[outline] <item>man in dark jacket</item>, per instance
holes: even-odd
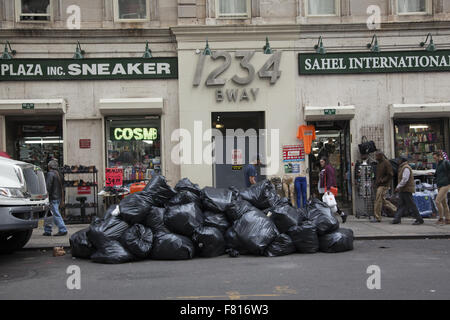
[[[53,216],[53,221],[60,231],[54,235],[56,236],[63,236],[67,235],[67,229],[65,225],[62,217],[59,211],[59,207],[63,198],[63,185],[61,176],[58,171],[58,162],[55,160],[51,160],[48,164],[49,171],[47,175],[46,182],[47,191],[49,195],[50,207],[51,212]],[[44,226],[44,236],[52,236],[52,223],[49,223]]]
[[[401,218],[404,212],[411,212],[416,219],[413,225],[419,225],[425,223],[419,212],[415,203],[412,195],[415,191],[415,184],[412,169],[409,165],[406,158],[401,158],[399,162],[400,163],[398,171],[398,179],[399,183],[396,188],[394,192],[399,192],[399,202],[397,211],[391,224],[396,224],[401,223]]]
[[[450,212],[448,204],[447,195],[450,190],[450,163],[448,160],[444,160],[442,153],[438,152],[434,152],[433,157],[437,164],[435,175],[436,182],[438,189],[438,194],[436,198],[436,204],[439,214],[439,219],[437,224],[450,224]],[[443,220],[445,216],[445,221]]]
[[[388,207],[391,211],[396,212],[397,208],[389,201],[385,199],[386,194],[390,188],[393,176],[393,171],[391,163],[386,159],[385,155],[381,151],[377,151],[376,155],[377,163],[378,161],[376,172],[376,198],[375,202],[374,211],[375,219],[371,220],[371,222],[381,222],[382,217],[381,215],[382,207],[384,206]]]

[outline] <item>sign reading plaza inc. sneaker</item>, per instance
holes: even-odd
[[[178,62],[176,57],[160,57],[151,59],[135,58],[108,58],[86,59],[74,60],[76,59],[22,59],[0,60],[0,81],[31,80],[96,80],[141,79],[174,79],[178,78]]]
[[[372,53],[374,52],[340,53],[314,54],[299,54],[299,75],[329,74],[375,73],[425,72],[450,71],[450,50],[443,50],[432,52],[421,50],[423,51],[399,51]]]

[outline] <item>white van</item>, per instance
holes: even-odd
[[[34,228],[37,228],[40,220],[52,219],[49,209],[49,203],[44,174],[41,168],[28,163],[22,162],[0,157],[0,253],[10,253],[23,247],[27,243],[31,236]]]

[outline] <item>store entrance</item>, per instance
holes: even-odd
[[[313,141],[311,154],[309,155],[310,185],[310,191],[312,196],[319,197],[318,186],[320,169],[320,158],[327,157],[334,168],[336,172],[337,185],[339,192],[336,198],[341,208],[351,208],[352,195],[351,188],[351,177],[350,134],[350,120],[342,120],[340,121],[327,121],[309,122],[308,125],[314,125],[316,130],[316,140]]]
[[[48,162],[55,158],[62,167],[63,163],[63,145],[62,116],[28,116],[21,116],[6,116],[5,120],[6,126],[6,151],[13,159],[30,163],[40,167],[46,172]]]
[[[222,112],[220,113],[212,113],[212,128],[220,131],[222,136],[213,136],[215,148],[220,148],[222,154],[217,149],[215,153],[216,161],[213,165],[213,186],[220,188],[226,188],[233,186],[240,188],[245,188],[244,170],[245,166],[254,160],[257,155],[265,156],[263,149],[265,136],[258,131],[264,129],[265,117],[265,112]],[[231,135],[227,136],[227,129],[237,130],[241,129],[242,136]],[[265,180],[265,176],[261,176],[261,171],[259,166],[257,169],[258,174],[257,181]],[[260,160],[264,163],[263,159]]]

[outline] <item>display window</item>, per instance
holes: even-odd
[[[446,124],[444,120],[398,120],[394,122],[395,130],[395,153],[396,157],[403,157],[407,158],[411,167],[416,170],[422,170],[435,169],[437,165],[433,159],[433,152],[441,150],[448,150],[448,141],[449,137],[448,124]]]
[[[126,185],[139,181],[150,180],[152,176],[157,175],[161,173],[161,121],[159,116],[146,116],[148,117],[130,118],[106,118],[106,136],[107,168],[119,168],[123,169],[123,184]]]

